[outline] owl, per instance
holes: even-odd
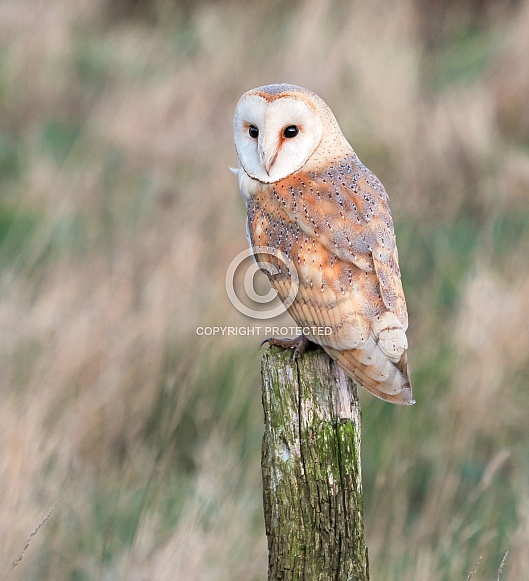
[[[341,131],[331,110],[320,97],[306,89],[288,84],[272,84],[248,91],[239,99],[234,116],[234,138],[239,164],[236,170],[240,189],[247,206],[247,231],[251,247],[257,249],[256,260],[274,264],[275,268],[266,270],[271,283],[304,334],[296,340],[269,339],[272,344],[296,348],[296,356],[309,340],[320,345],[356,382],[381,399],[395,404],[410,405],[414,403],[407,362],[407,311],[400,274],[394,229],[385,187],[361,162]],[[297,274],[298,286],[294,299],[286,302],[290,295],[294,267]],[[264,256],[263,247],[272,258]]]

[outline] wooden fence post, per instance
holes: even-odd
[[[268,581],[369,581],[367,552],[364,536],[360,451],[360,412],[355,384],[320,348],[307,352],[293,363],[292,351],[271,346],[262,357],[263,401],[265,424],[262,453],[263,497],[269,556]]]

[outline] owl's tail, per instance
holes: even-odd
[[[326,352],[358,383],[377,397],[385,401],[399,405],[412,405],[416,402],[412,397],[412,389],[409,375],[406,351],[397,364],[388,361],[390,371],[387,375],[375,377],[376,370],[358,360],[362,355],[358,350],[340,351],[328,346],[323,346]]]

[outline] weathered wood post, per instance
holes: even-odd
[[[262,357],[263,401],[265,424],[262,452],[262,471],[265,520],[269,554],[268,581],[327,581],[369,581],[367,552],[364,536],[360,451],[360,412],[355,384],[320,348],[307,352],[293,363],[292,351],[270,347]]]

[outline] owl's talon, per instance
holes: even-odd
[[[260,347],[266,343],[272,346],[277,346],[285,349],[288,348],[294,349],[292,360],[294,361],[306,351],[310,341],[305,335],[301,334],[301,335],[295,338],[288,338],[282,339],[273,337],[265,339],[261,342]]]

